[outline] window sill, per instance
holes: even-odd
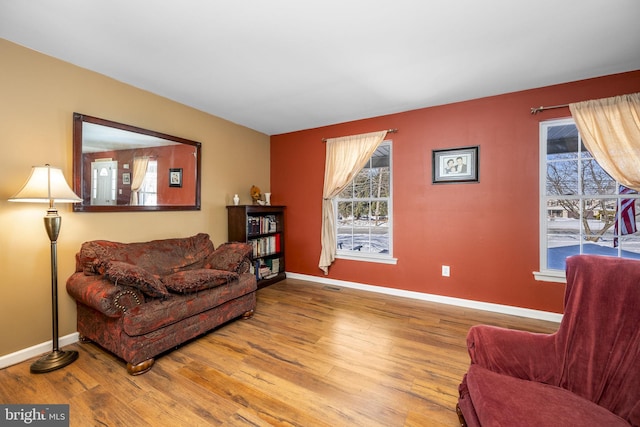
[[[372,262],[377,263],[389,264],[393,264],[393,265],[397,264],[397,258],[387,257],[383,257],[372,255],[355,255],[340,253],[336,253],[336,259],[342,259],[356,261]]]
[[[565,272],[561,271],[545,270],[543,271],[537,271],[533,272],[534,278],[538,281],[552,282],[561,283],[566,283],[566,277]]]

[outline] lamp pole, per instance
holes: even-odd
[[[58,329],[58,277],[57,254],[57,241],[61,226],[61,218],[58,214],[57,210],[53,205],[53,201],[50,201],[50,205],[44,220],[45,228],[50,239],[51,253],[51,278],[52,300],[52,308],[53,348],[51,352],[36,361],[31,365],[30,370],[33,373],[44,373],[59,369],[68,365],[75,361],[79,355],[75,350],[65,351],[59,350]]]

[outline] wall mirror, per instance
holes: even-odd
[[[99,212],[134,211],[200,210],[200,192],[201,143],[165,134],[74,112],[73,121],[73,187],[77,195],[82,198],[82,202],[74,205],[74,211]]]

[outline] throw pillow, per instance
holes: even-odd
[[[238,274],[232,272],[210,269],[196,269],[192,270],[187,270],[175,273],[161,279],[168,290],[183,293],[195,292],[215,287],[226,283],[230,281],[238,279]]]
[[[207,268],[239,272],[240,268],[243,264],[243,262],[250,260],[253,253],[253,247],[249,244],[241,242],[230,242],[220,245],[205,261],[204,267]]]
[[[124,262],[118,261],[110,261],[107,265],[104,276],[116,284],[132,286],[140,290],[146,295],[150,297],[157,298],[165,297],[169,295],[168,291],[162,282],[155,276],[144,269],[138,266]]]

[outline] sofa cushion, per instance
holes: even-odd
[[[525,380],[493,372],[472,363],[466,377],[469,396],[481,425],[494,426],[513,426],[530,425],[540,427],[550,427],[576,425],[583,427],[594,426],[600,427],[629,426],[628,422],[604,408],[567,390],[547,384]]]
[[[220,270],[208,269],[196,269],[194,270],[188,270],[179,272],[166,276],[161,279],[168,290],[180,293],[186,293],[195,292],[214,287],[224,284],[232,280],[238,279],[238,274],[233,272]]]
[[[105,277],[111,281],[116,285],[126,285],[134,287],[138,289],[148,296],[154,298],[168,297],[169,293],[160,279],[139,266],[119,261],[112,261],[107,264],[105,272]]]
[[[226,285],[207,289],[197,293],[181,294],[173,294],[171,298],[152,300],[144,304],[132,308],[123,314],[123,328],[125,333],[130,336],[143,335],[152,332],[157,332],[158,336],[162,336],[161,328],[178,322],[189,317],[199,315],[232,300],[255,291],[257,287],[255,276],[251,274],[242,274],[237,281],[231,281]],[[225,313],[220,313],[216,315],[223,318]]]
[[[120,261],[139,266],[151,273],[158,276],[163,276],[191,268],[202,268],[205,260],[214,250],[213,244],[210,239],[208,234],[201,233],[185,238],[164,239],[145,242],[124,243],[101,240],[96,240],[83,243],[78,256],[78,263],[86,275],[99,275],[104,274],[110,261]]]
[[[232,271],[240,273],[244,273],[249,271],[251,257],[253,252],[253,248],[250,244],[239,242],[229,242],[221,245],[205,260],[204,264],[205,268]],[[245,263],[247,264],[247,269],[243,268]]]

